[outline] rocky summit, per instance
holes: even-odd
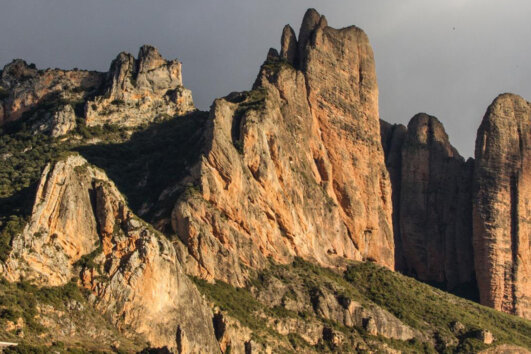
[[[10,352],[276,353],[280,352],[457,353],[528,353],[531,348],[530,194],[531,104],[513,93],[500,95],[489,107],[477,134],[475,159],[465,160],[452,145],[440,120],[422,112],[413,117],[407,127],[380,121],[374,56],[367,35],[355,26],[335,30],[317,10],[307,10],[298,33],[287,24],[281,32],[280,50],[270,49],[250,92],[233,92],[214,101],[208,113],[195,109],[190,91],[183,87],[181,62],[164,59],[155,47],[142,45],[137,56],[121,52],[104,73],[78,70],[40,69],[17,58],[0,71],[0,339]]]

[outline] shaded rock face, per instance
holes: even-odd
[[[497,97],[488,109],[478,130],[476,145],[476,162],[474,174],[474,205],[473,216],[474,230],[473,241],[475,257],[475,263],[481,303],[499,310],[531,319],[531,240],[531,107],[530,103],[518,96],[510,94],[504,94]]]
[[[25,279],[40,285],[62,285],[79,275],[81,285],[91,290],[97,308],[111,319],[114,325],[123,332],[142,335],[153,347],[165,347],[182,353],[219,352],[211,323],[212,314],[191,282],[182,271],[171,243],[160,234],[131,213],[117,189],[104,173],[88,165],[85,159],[78,156],[72,156],[52,166],[48,165],[41,180],[31,218],[23,233],[14,239],[12,251],[4,267],[3,275],[13,281]]]
[[[400,234],[400,196],[402,172],[402,146],[407,133],[407,128],[401,124],[396,124],[392,125],[382,120],[380,122],[382,145],[384,151],[386,167],[389,173],[392,189],[392,199],[393,211],[392,215],[393,225],[393,230],[395,245],[395,269],[401,271],[405,269],[405,261],[402,249],[403,249]]]
[[[390,268],[394,267],[390,184],[384,161],[379,134],[376,81],[372,51],[366,36],[360,29],[354,27],[338,30],[327,27],[323,16],[315,20],[310,10],[305,17],[297,43],[290,28],[284,30],[281,58],[272,51],[263,66],[252,91],[248,93],[230,95],[213,103],[205,140],[209,142],[202,160],[195,170],[196,187],[178,202],[172,213],[172,227],[185,245],[190,255],[184,260],[190,272],[208,278],[216,278],[243,285],[247,268],[263,268],[268,256],[278,262],[289,262],[293,256],[301,256],[327,266],[337,266],[344,259],[373,260]],[[296,43],[300,63],[290,63]]]
[[[402,147],[402,170],[399,211],[400,233],[406,273],[413,274],[420,280],[439,283],[451,289],[458,285],[472,281],[474,270],[472,253],[471,197],[470,168],[466,165],[465,161],[451,145],[441,123],[434,117],[421,114],[414,117],[408,125],[408,132]]]
[[[426,282],[432,283],[450,290],[475,285],[472,243],[472,220],[471,187],[473,163],[465,161],[450,144],[443,126],[435,117],[424,114],[418,114],[410,120],[407,130],[403,125],[392,126],[387,123],[382,123],[382,141],[386,154],[386,162],[393,186],[393,219],[395,232],[396,260],[397,269]]]
[[[4,67],[0,77],[0,125],[20,119],[24,113],[29,114],[40,105],[54,101],[63,105],[69,102],[73,103],[82,102],[86,96],[99,88],[104,79],[104,74],[92,71],[50,69],[44,70],[37,70],[33,64],[29,65],[23,60],[17,59]],[[46,107],[50,114],[53,114],[54,107]]]
[[[127,126],[134,126],[151,121],[189,112],[195,109],[193,103],[191,91],[182,86],[181,63],[176,60],[166,61],[153,46],[144,45],[139,50],[138,59],[127,53],[121,52],[112,63],[106,79],[104,94],[87,103],[86,108],[87,125],[99,125],[107,123],[119,124]]]

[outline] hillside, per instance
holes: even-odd
[[[311,9],[306,12],[298,36],[288,24],[282,32],[280,51],[270,49],[251,90],[231,93],[214,101],[208,113],[194,109],[191,92],[182,85],[181,62],[164,59],[152,45],[141,46],[137,57],[120,52],[107,72],[40,69],[19,59],[5,66],[0,75],[0,341],[21,343],[5,352],[275,353],[279,352],[458,353],[530,352],[530,210],[531,104],[515,94],[501,94],[488,108],[477,135],[475,158],[465,161],[451,143],[440,120],[423,112],[414,116],[407,127],[381,122],[378,111],[378,89],[373,53],[367,36],[359,27],[331,28],[325,17]]]

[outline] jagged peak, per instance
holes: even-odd
[[[138,71],[141,72],[151,70],[166,64],[168,61],[164,59],[158,50],[154,46],[148,45],[144,45],[139,49],[138,58]]]
[[[299,32],[298,41],[298,54],[299,64],[303,61],[304,57],[304,53],[306,46],[308,42],[311,38],[312,33],[318,28],[323,28],[327,26],[327,21],[325,17],[321,15],[314,9],[310,7],[306,12],[303,18]]]
[[[34,63],[28,64],[25,60],[21,59],[13,59],[10,63],[6,64],[1,72],[0,79],[4,84],[9,85],[11,81],[16,81],[21,80],[25,78],[32,77],[36,75],[38,71]]]
[[[417,113],[410,121],[407,128],[408,134],[408,141],[411,143],[419,143],[423,145],[431,145],[435,144],[446,150],[449,156],[461,157],[457,150],[450,144],[449,138],[444,126],[437,117],[424,113]]]
[[[291,64],[293,65],[296,61],[298,44],[295,32],[290,25],[286,25],[283,29],[281,40],[281,51],[280,56]]]

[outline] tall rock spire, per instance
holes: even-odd
[[[488,109],[478,130],[475,155],[476,155],[473,222],[474,226],[474,243],[475,263],[481,303],[499,310],[525,317],[531,319],[531,104],[519,96],[511,94],[504,94],[497,97]]]

